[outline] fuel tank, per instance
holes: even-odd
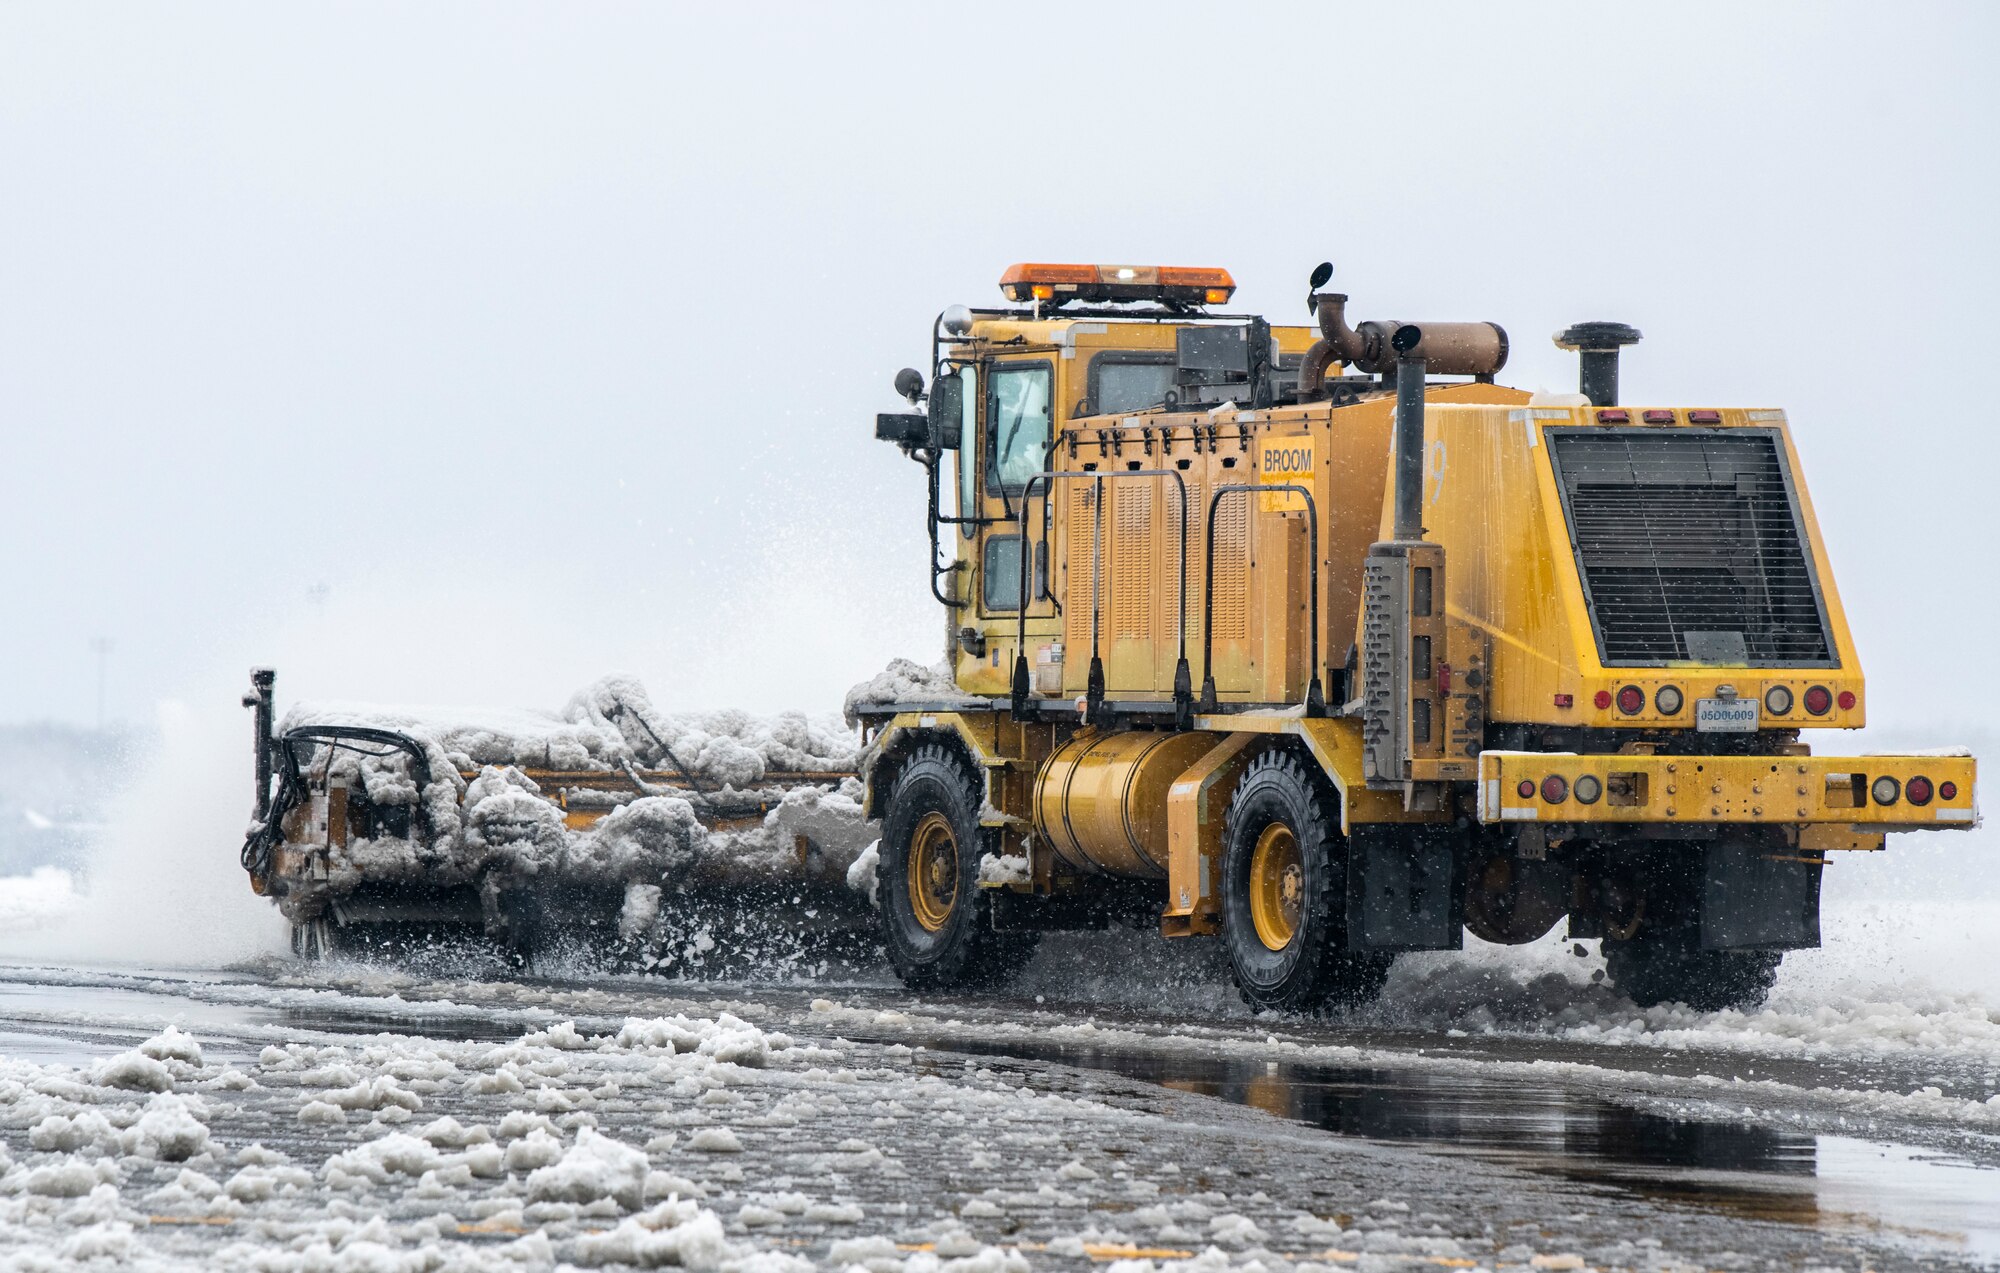
[[[1064,862],[1086,872],[1136,878],[1163,878],[1167,875],[1168,827],[1167,793],[1172,782],[1221,741],[1221,736],[1198,732],[1134,731],[1107,733],[1088,730],[1078,733],[1051,754],[1038,774],[1033,805],[1035,828]]]

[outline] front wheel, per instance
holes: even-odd
[[[1297,754],[1274,750],[1252,760],[1232,797],[1224,827],[1223,911],[1225,936],[1235,979],[1245,1000],[1258,1009],[1311,1010],[1330,1004],[1364,1002],[1379,994],[1390,967],[1391,955],[1348,952],[1345,914],[1347,846],[1335,830],[1331,791]]]
[[[884,947],[898,976],[906,985],[936,988],[998,981],[1015,974],[1034,952],[1034,934],[996,933],[991,927],[990,902],[978,883],[980,860],[987,839],[979,824],[981,793],[970,767],[943,746],[928,744],[920,747],[900,772],[890,792],[878,867]]]

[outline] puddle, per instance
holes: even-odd
[[[1431,1152],[1471,1155],[1529,1171],[1615,1188],[1660,1202],[1722,1211],[1757,1220],[1851,1230],[2000,1267],[2000,1172],[1945,1155],[1859,1139],[1782,1131],[1742,1124],[1662,1117],[1573,1090],[1508,1079],[1489,1081],[1416,1069],[1338,1067],[1011,1042],[956,1046],[947,1040],[926,1040],[934,1048],[1049,1062],[1105,1072],[1236,1103],[1342,1135],[1421,1147]]]

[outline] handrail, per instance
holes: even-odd
[[[1217,711],[1218,705],[1212,668],[1213,622],[1213,577],[1215,542],[1215,516],[1223,495],[1253,492],[1267,493],[1288,492],[1299,494],[1305,499],[1308,513],[1310,589],[1309,618],[1309,665],[1311,672],[1305,704],[1306,716],[1311,717],[1325,716],[1325,704],[1320,677],[1319,654],[1319,542],[1316,503],[1310,490],[1299,484],[1236,483],[1215,487],[1207,509],[1204,582],[1204,670],[1201,709],[1206,712]]]
[[[1101,716],[1105,694],[1103,665],[1100,651],[1102,559],[1103,482],[1107,479],[1172,477],[1180,493],[1180,538],[1177,634],[1179,653],[1175,676],[1174,699],[1176,729],[1191,729],[1193,710],[1192,686],[1186,647],[1188,507],[1186,480],[1177,469],[1042,471],[1029,477],[1023,488],[1020,522],[1021,542],[1017,596],[1017,653],[1012,680],[1012,714],[1016,720],[1031,719],[1025,626],[1027,616],[1029,563],[1036,555],[1028,546],[1028,514],[1037,482],[1042,483],[1045,512],[1054,480],[1093,479],[1095,484],[1093,549],[1091,661],[1087,683],[1085,723],[1096,723]],[[1044,575],[1042,594],[1053,600]],[[1045,515],[1041,543],[1046,545],[1047,519]]]

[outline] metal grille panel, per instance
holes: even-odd
[[[1215,513],[1214,573],[1213,582],[1214,638],[1223,641],[1247,639],[1248,565],[1248,509],[1253,495],[1232,492],[1222,496]]]
[[[1095,529],[1094,482],[1080,481],[1068,483],[1068,499],[1065,514],[1067,525],[1067,545],[1065,557],[1065,614],[1069,623],[1082,625],[1076,629],[1084,640],[1088,639],[1094,578],[1093,538]]]
[[[1551,430],[1547,435],[1603,663],[1632,666],[1684,661],[1780,666],[1824,665],[1833,658],[1817,585],[1789,477],[1774,431],[1757,429],[1707,430],[1607,430]]]
[[[1154,593],[1153,478],[1117,483],[1114,497],[1115,521],[1114,538],[1116,569],[1111,579],[1114,639],[1146,639],[1152,635],[1151,618],[1156,599]]]

